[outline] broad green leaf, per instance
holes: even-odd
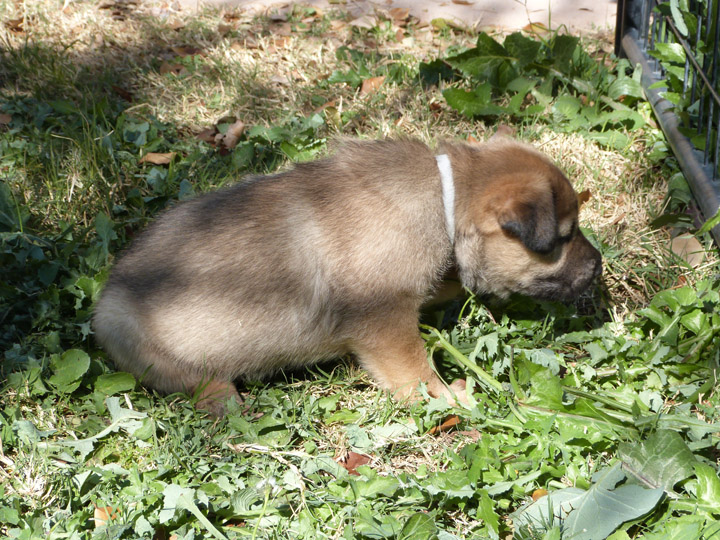
[[[702,537],[701,532],[705,524],[705,518],[697,515],[683,515],[663,522],[652,532],[644,534],[642,540],[700,540]]]
[[[536,61],[541,45],[539,41],[525,36],[518,32],[506,36],[503,46],[508,53],[517,61],[519,67],[523,68],[529,64]]]
[[[704,464],[695,464],[695,470],[698,481],[696,496],[699,502],[710,508],[713,513],[720,514],[720,478],[717,471],[711,466]]]
[[[646,440],[639,443],[621,443],[618,451],[623,463],[623,468],[637,478],[643,483],[653,488],[660,488],[666,491],[671,491],[676,483],[692,475],[697,461],[692,452],[685,443],[681,435],[674,431],[668,430],[659,430],[653,434]]]
[[[596,540],[605,538],[624,522],[639,518],[654,508],[660,500],[663,494],[662,489],[645,489],[636,485],[618,485],[625,477],[620,468],[620,463],[598,474],[598,481],[587,490],[568,488],[553,492],[516,512],[512,516],[515,527],[527,526],[532,527],[542,523],[562,522],[564,535],[575,540]]]
[[[353,529],[353,532],[360,532],[362,538],[378,539],[395,538],[401,529],[401,525],[397,519],[390,515],[385,515],[375,512],[366,504],[359,507],[356,511],[356,516]]]
[[[80,276],[74,283],[75,287],[77,287],[77,291],[72,292],[81,298],[87,298],[93,301],[97,298],[102,288],[102,283],[100,279],[87,276]],[[77,307],[81,307],[79,303]]]
[[[685,52],[679,43],[671,43],[655,42],[655,50],[650,53],[664,61],[684,64],[685,60]]]
[[[708,315],[698,308],[692,311],[681,317],[680,322],[684,327],[690,330],[695,334],[699,334],[708,328]]]
[[[129,119],[125,121],[122,132],[124,141],[134,144],[138,148],[143,147],[147,142],[147,133],[150,128],[149,122],[143,122],[137,123]]]
[[[448,63],[440,59],[438,59],[428,63],[421,62],[419,66],[419,76],[423,83],[430,85],[434,85],[439,84],[440,81],[447,81],[452,80],[454,76],[454,72]]]
[[[531,381],[532,389],[528,403],[560,411],[565,409],[562,401],[563,391],[560,379],[551,373],[549,369],[543,368],[533,373]]]
[[[482,83],[476,87],[475,91],[471,92],[455,88],[449,88],[443,91],[443,95],[449,105],[462,114],[469,117],[482,116],[492,116],[499,115],[505,112],[504,108],[492,103],[491,86],[489,83]]]
[[[15,420],[12,424],[12,429],[20,440],[28,444],[34,444],[46,437],[56,432],[54,430],[44,431],[38,430],[36,426],[29,420]]]
[[[504,80],[508,82],[515,77],[508,78],[513,69],[511,63],[513,59],[501,45],[485,33],[481,33],[478,37],[476,47],[458,55],[447,58],[446,61],[453,67],[463,72],[466,76],[481,82],[489,82],[496,86],[502,86],[499,81]]]
[[[583,134],[586,138],[597,142],[612,149],[623,150],[628,147],[630,140],[626,134],[617,130],[608,130],[610,131],[601,132],[591,131]]]
[[[553,105],[553,112],[560,117],[565,118],[571,118],[576,116],[579,112],[582,105],[579,99],[573,96],[568,95],[558,96]]]
[[[579,38],[564,34],[556,35],[552,42],[551,49],[552,47],[553,58],[554,64],[560,71],[565,73],[569,72],[572,60],[578,47]]]
[[[144,537],[150,538],[154,537],[155,529],[149,521],[145,517],[141,515],[136,521],[134,526],[134,530],[136,534],[140,537],[146,538]]]
[[[378,475],[363,481],[358,481],[357,486],[358,493],[365,498],[373,498],[381,494],[387,497],[391,497],[396,493],[400,486],[399,482],[396,478],[389,476],[382,476]],[[361,466],[359,470],[363,470]]]
[[[95,229],[104,246],[108,247],[111,241],[117,239],[117,236],[114,230],[114,222],[103,212],[99,212],[94,221]]]
[[[51,361],[53,369],[53,374],[48,381],[60,391],[64,393],[71,393],[79,387],[83,376],[88,370],[90,365],[90,358],[88,354],[81,350],[77,349],[71,349],[61,355],[54,355]]]
[[[110,428],[114,430],[123,429],[132,435],[136,431],[144,426],[143,422],[147,417],[147,413],[124,408],[120,406],[120,398],[116,397],[110,397],[105,400],[105,404],[112,419],[112,424],[96,435],[96,438],[104,437]]]
[[[409,518],[406,522],[397,538],[400,540],[431,540],[437,538],[438,530],[432,517],[424,513],[416,513]]]
[[[673,21],[676,27],[680,33],[684,36],[688,36],[688,29],[681,9],[688,10],[687,1],[685,0],[681,2],[680,0],[670,0],[670,8]]]
[[[38,443],[38,447],[53,449],[58,449],[69,448],[79,454],[78,461],[82,460],[87,455],[93,450],[95,442],[118,430],[123,429],[132,435],[138,430],[143,429],[147,430],[147,426],[142,421],[147,418],[147,413],[132,410],[121,407],[119,398],[115,397],[108,397],[105,402],[112,419],[111,424],[96,434],[84,439],[68,439],[50,442],[44,442]]]
[[[95,382],[95,390],[106,395],[111,395],[117,393],[130,391],[134,388],[136,382],[134,376],[128,373],[122,372],[115,373],[100,375]]]
[[[187,510],[197,519],[212,536],[220,540],[226,540],[225,535],[214,526],[201,511],[195,503],[195,490],[174,484],[169,484],[163,492],[164,498],[163,509],[160,513],[159,517],[161,523],[167,523],[175,514],[176,510]]]
[[[440,494],[449,497],[454,497],[466,499],[471,499],[475,493],[475,489],[471,484],[466,472],[456,469],[440,472],[430,479],[424,487],[425,490],[432,495],[436,495]]]
[[[497,540],[499,537],[499,517],[495,511],[493,501],[485,490],[479,490],[478,493],[480,500],[477,512],[478,517],[482,519],[485,524],[491,540]]]
[[[178,200],[182,201],[193,197],[195,193],[194,186],[189,180],[185,178],[181,181],[179,185],[178,196]]]
[[[644,92],[641,83],[630,77],[620,77],[614,81],[608,88],[607,93],[609,97],[615,100],[619,99],[622,96],[629,96],[637,98],[644,98]]]
[[[0,506],[0,523],[12,525],[16,525],[20,522],[20,517],[18,511],[12,508],[4,506]]]

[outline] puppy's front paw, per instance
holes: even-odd
[[[448,386],[447,386],[438,379],[432,385],[428,383],[428,390],[431,396],[436,397],[444,396],[451,406],[457,406],[458,403],[466,407],[470,407],[471,404],[466,391],[466,379],[458,379]]]

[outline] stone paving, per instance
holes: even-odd
[[[555,29],[564,25],[571,33],[607,31],[614,28],[617,8],[617,0],[300,0],[294,3],[318,7],[322,9],[342,8],[357,16],[372,12],[376,9],[407,8],[413,16],[424,22],[437,18],[453,20],[465,26],[511,30],[521,29],[532,23]],[[202,5],[238,6],[251,12],[259,12],[287,7],[294,2],[275,0],[178,0],[183,9],[194,9]]]

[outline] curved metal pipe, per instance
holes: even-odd
[[[622,37],[622,47],[627,57],[632,63],[640,65],[642,70],[642,83],[646,96],[652,107],[663,131],[684,174],[687,179],[695,199],[703,215],[707,219],[714,216],[720,206],[720,189],[717,184],[713,182],[714,172],[710,165],[703,165],[703,156],[701,152],[694,148],[690,140],[679,131],[679,119],[672,110],[673,104],[661,96],[661,89],[651,87],[657,80],[652,76],[653,70],[649,64],[647,58],[637,43],[637,31],[632,29]],[[720,225],[710,230],[715,241],[720,246]]]

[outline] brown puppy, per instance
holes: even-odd
[[[136,374],[144,384],[164,392],[199,392],[202,406],[221,416],[226,398],[239,397],[232,380],[245,376],[256,377],[352,352],[380,385],[401,397],[409,396],[423,381],[432,395],[453,395],[430,367],[418,329],[418,311],[450,266],[457,266],[462,284],[473,291],[506,296],[514,291],[536,297],[569,300],[581,293],[600,272],[601,257],[578,230],[578,205],[575,192],[560,170],[536,150],[503,136],[496,136],[483,145],[443,142],[435,152],[417,141],[345,142],[333,157],[299,165],[287,172],[248,180],[240,184],[176,206],[151,225],[117,263],[95,309],[93,323],[97,339],[120,368]],[[450,386],[456,392],[464,389],[464,380]]]

